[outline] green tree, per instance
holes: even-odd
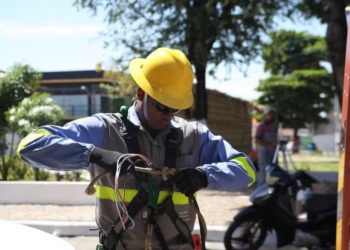
[[[292,3],[287,0],[202,0],[178,0],[174,1],[162,0],[107,0],[103,1],[93,0],[75,0],[75,6],[91,9],[95,14],[99,8],[106,12],[106,20],[110,28],[107,32],[106,46],[112,46],[121,51],[122,57],[116,60],[119,65],[125,65],[134,57],[139,56],[144,57],[158,47],[167,47],[180,49],[185,52],[194,67],[197,84],[195,94],[195,108],[194,117],[198,119],[207,119],[206,71],[214,75],[214,70],[220,63],[224,63],[228,66],[234,64],[241,69],[257,56],[260,51],[261,35],[273,26],[276,15],[285,16],[290,15],[292,8]]]
[[[6,114],[7,120],[12,133],[17,132],[22,138],[38,127],[43,125],[54,124],[60,125],[61,122],[64,115],[64,111],[52,99],[49,94],[45,93],[35,93],[28,98],[24,98],[18,105],[11,108]],[[39,169],[35,167],[35,179],[39,181]]]
[[[18,104],[20,101],[34,93],[37,88],[39,87],[42,75],[33,68],[28,65],[22,64],[16,64],[6,72],[0,72],[0,103],[1,101],[0,109],[0,153],[1,161],[0,166],[2,174],[2,179],[6,180],[11,163],[7,161],[8,157],[5,157],[5,152],[8,147],[6,140],[6,134],[9,128],[8,123],[6,119],[6,111],[11,107]],[[10,151],[13,147],[13,139],[10,143]]]
[[[264,80],[260,80],[260,85],[255,89],[263,93],[258,99],[258,103],[266,105],[271,105],[277,108],[277,112],[283,115],[284,119],[283,123],[284,127],[294,128],[294,137],[297,138],[297,130],[311,124],[317,125],[328,121],[325,114],[331,110],[332,106],[332,100],[334,91],[332,89],[330,74],[325,70],[297,70],[289,75],[274,75]]]
[[[327,48],[327,60],[332,64],[333,78],[333,82],[336,89],[336,93],[339,99],[340,107],[342,106],[342,101],[343,85],[345,64],[347,33],[347,22],[346,18],[345,7],[349,4],[349,0],[299,0],[296,8],[306,19],[317,18],[323,23],[327,24],[326,40]]]
[[[6,111],[11,107],[18,104],[20,101],[34,93],[37,88],[39,87],[42,75],[33,68],[28,65],[22,64],[17,64],[9,69],[8,73],[0,73],[0,98],[1,102],[0,109],[0,136],[4,136],[6,133],[6,129],[8,125],[5,114]]]
[[[263,93],[257,101],[262,104],[275,106],[279,114],[284,115],[284,126],[289,127],[294,129],[296,138],[297,130],[311,124],[317,125],[328,121],[326,115],[332,108],[332,100],[334,96],[334,87],[331,80],[330,74],[320,65],[320,60],[324,59],[325,51],[325,42],[321,37],[309,35],[303,32],[298,32],[281,30],[270,34],[271,41],[263,46],[263,59],[266,61],[265,70],[273,74],[265,80],[260,80],[259,86],[255,89]]]
[[[109,69],[110,70],[104,71],[103,77],[110,80],[109,84],[101,83],[100,86],[103,91],[109,96],[108,103],[109,101],[109,107],[113,107],[115,108],[121,105],[131,105],[136,99],[136,92],[138,87],[132,78],[130,74],[123,73],[117,71],[117,65],[112,64]],[[96,71],[101,71],[101,63],[98,63]],[[108,112],[117,112],[113,108]]]
[[[288,74],[297,69],[301,69],[305,68],[310,69],[322,69],[320,62],[326,60],[326,45],[324,37],[310,35],[304,32],[299,32],[284,30],[278,30],[280,31],[273,32],[269,34],[271,41],[262,46],[263,51],[262,56],[265,62],[264,70],[269,72],[274,75],[279,74]]]

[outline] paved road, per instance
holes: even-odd
[[[61,238],[67,241],[71,244],[77,249],[75,250],[95,250],[96,248],[96,243],[98,242],[98,238],[96,237],[75,237],[71,238]],[[207,242],[206,246],[208,250],[225,250],[223,243],[211,242]],[[287,247],[278,249],[279,250],[302,250],[297,248],[291,247]],[[258,250],[273,250],[277,248],[269,247],[263,247]]]

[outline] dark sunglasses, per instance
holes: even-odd
[[[170,108],[160,103],[155,100],[153,100],[153,104],[156,109],[160,112],[164,114],[169,113],[167,112],[171,112],[173,114],[179,113],[180,109],[176,109]]]

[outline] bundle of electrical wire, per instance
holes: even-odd
[[[116,200],[117,209],[120,220],[121,220],[123,229],[125,230],[125,224],[128,220],[129,219],[130,220],[132,224],[129,229],[132,229],[135,225],[134,221],[133,220],[129,215],[124,201],[125,193],[125,187],[123,190],[123,196],[121,195],[118,187],[118,183],[119,177],[121,170],[121,168],[130,167],[125,164],[124,163],[132,158],[138,157],[144,160],[145,162],[150,163],[149,159],[142,155],[138,154],[124,154],[118,159],[115,178],[115,182]],[[122,210],[123,215],[121,214],[120,209]],[[126,217],[123,219],[124,215]]]

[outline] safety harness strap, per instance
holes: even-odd
[[[141,189],[127,207],[128,213],[131,218],[134,219],[135,217],[143,207],[147,204],[148,196],[147,192],[143,189]],[[122,228],[117,234],[116,230],[118,225],[119,227],[119,219],[116,224],[116,225],[113,226],[105,239],[103,243],[104,249],[109,250],[114,250],[124,231]],[[130,223],[130,220],[128,220],[125,225],[125,227],[128,227]]]
[[[163,250],[169,250],[168,245],[164,237],[164,236],[161,231],[159,226],[157,226],[154,228],[154,232],[157,238],[162,249]]]
[[[167,135],[165,143],[165,155],[164,166],[168,167],[169,168],[176,168],[176,158],[178,154],[178,138],[179,133],[178,129],[174,128],[170,128],[170,133]]]
[[[123,117],[122,119],[123,123],[120,133],[123,139],[126,144],[129,153],[140,154],[141,154],[141,152],[137,138],[140,127],[135,125],[130,121],[126,118]]]
[[[187,225],[178,215],[174,207],[174,204],[171,197],[168,197],[163,203],[159,212],[160,213],[161,213],[165,212],[168,216],[172,222],[179,233],[181,238],[182,243],[189,243],[194,249],[194,244],[191,232]]]
[[[169,250],[168,245],[160,228],[159,225],[156,225],[153,230],[157,238],[162,249],[163,250]],[[154,226],[156,223],[155,216],[154,211],[153,211],[149,219],[149,223],[153,224]]]
[[[138,134],[140,127],[135,125],[125,117],[122,117],[122,125],[120,128],[120,134],[122,137],[127,147],[129,153],[140,154],[141,154],[141,152],[138,141]],[[128,168],[122,168],[120,173],[120,177],[126,173],[127,169]]]

